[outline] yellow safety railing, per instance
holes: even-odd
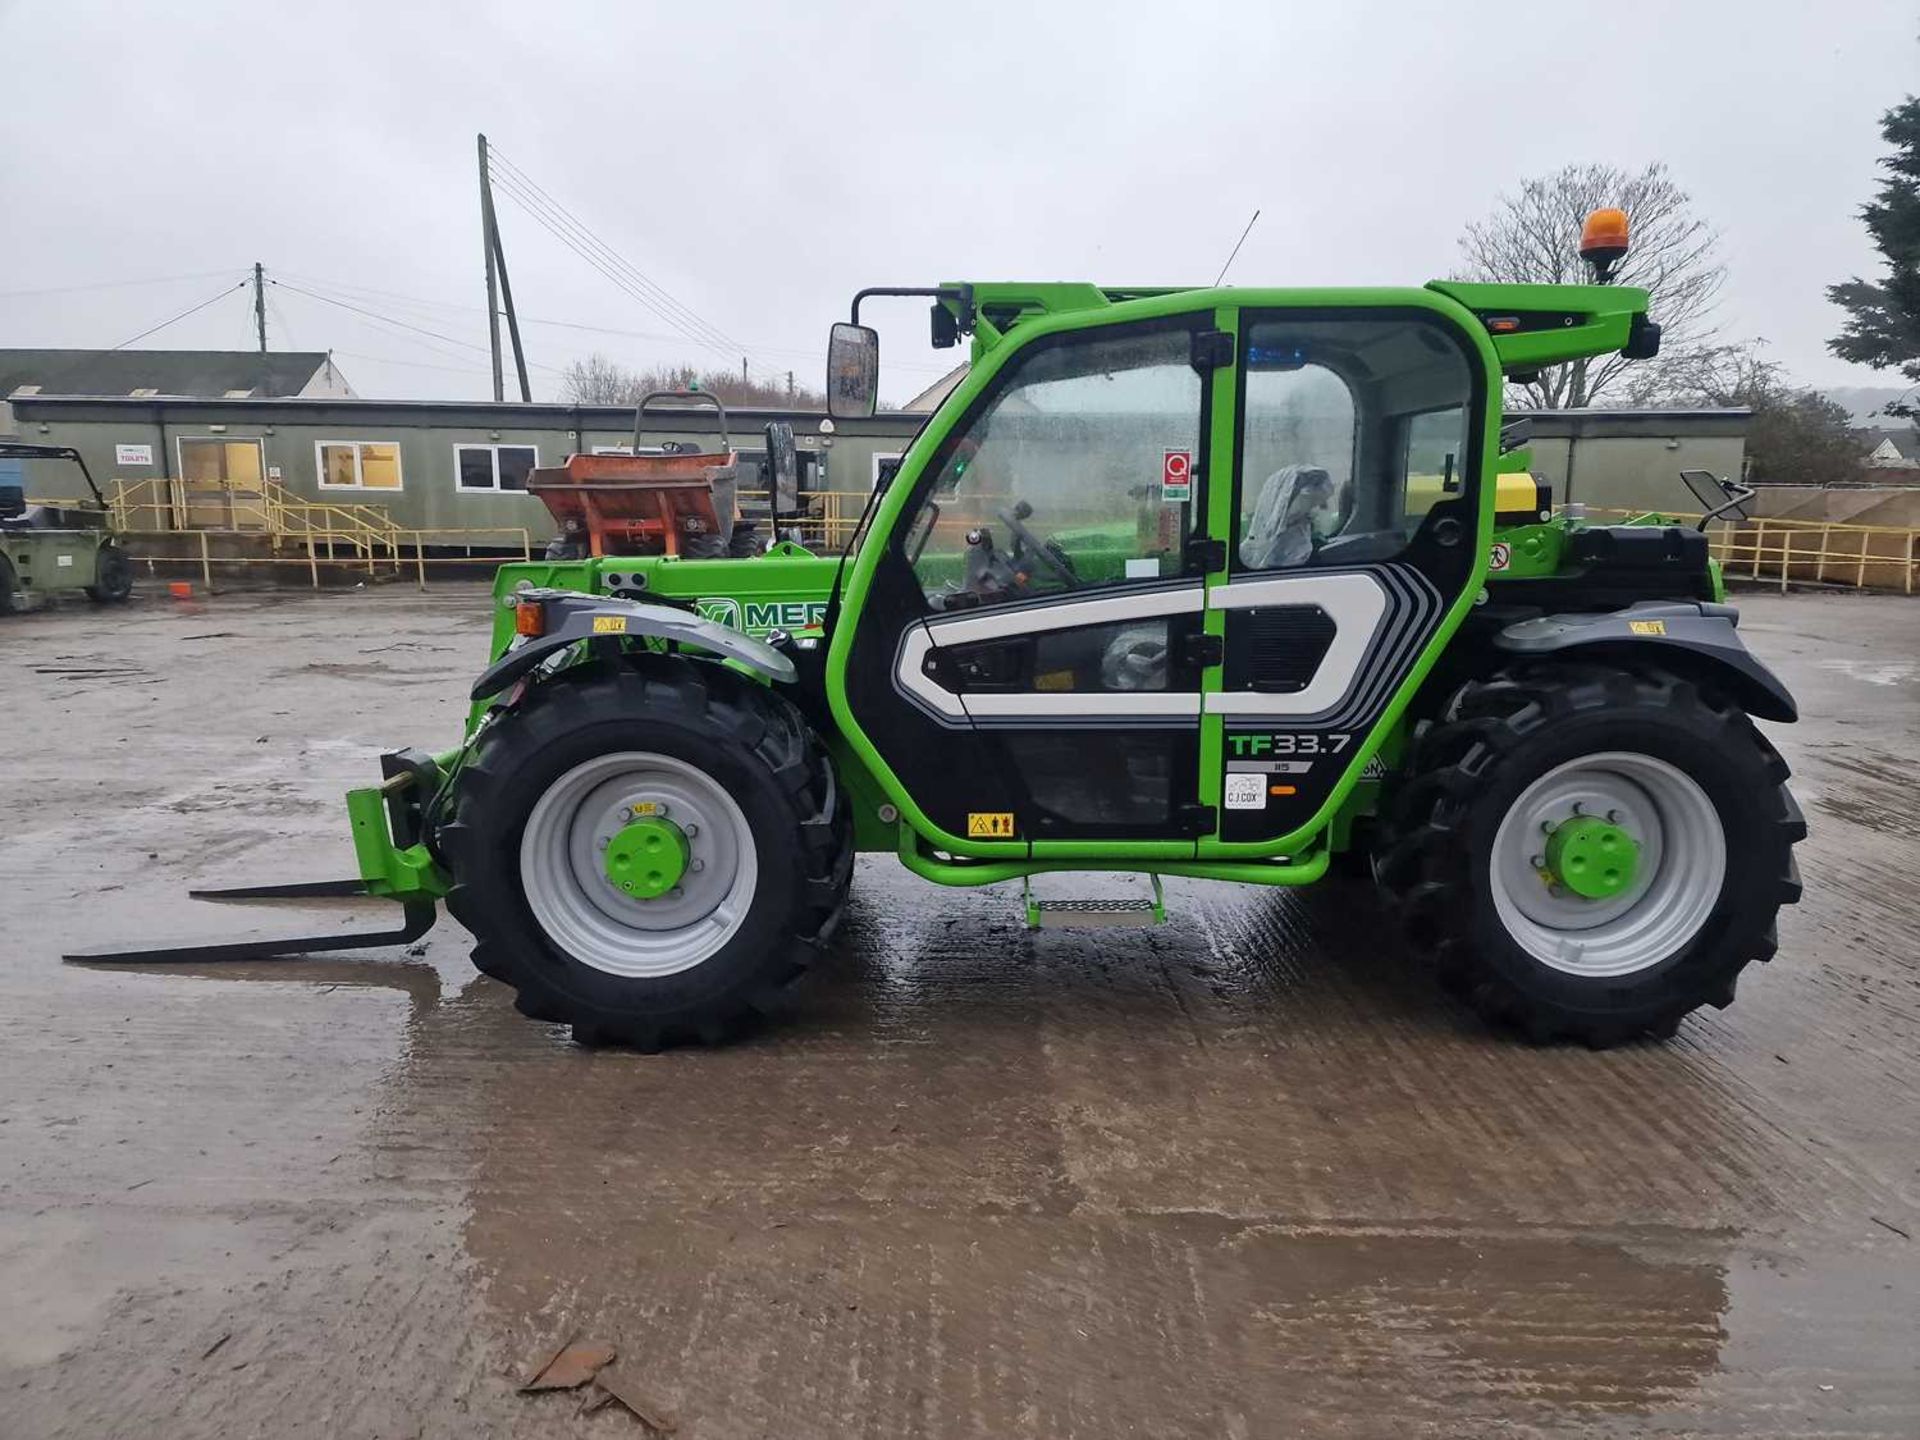
[[[1776,585],[1784,592],[1794,583],[1830,585],[1914,594],[1920,575],[1920,529],[1807,519],[1755,516],[1743,521],[1718,521],[1708,527],[1709,551],[1729,578]],[[1659,512],[1680,523],[1697,524],[1699,513]],[[1627,516],[1646,512],[1588,510],[1590,515]]]
[[[188,564],[196,566],[210,587],[215,565],[305,564],[316,589],[320,581],[320,565],[338,563],[343,556],[370,575],[412,569],[422,589],[430,566],[499,564],[498,550],[517,548],[523,561],[533,558],[533,534],[526,526],[410,527],[401,525],[381,505],[307,500],[268,480],[258,490],[224,491],[215,499],[174,479],[113,480],[109,503],[113,529],[128,535],[196,535],[198,555],[142,557],[151,565]],[[224,557],[213,553],[211,538],[224,535],[264,536],[274,553]],[[190,525],[191,509],[204,509],[219,505],[227,523],[217,527]],[[463,555],[429,555],[429,548],[462,548]],[[474,555],[475,546],[484,546],[489,554]]]

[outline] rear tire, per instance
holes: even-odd
[[[133,587],[133,567],[128,553],[117,545],[106,544],[97,552],[95,584],[86,587],[85,593],[95,604],[123,604],[131,595]]]
[[[1684,1016],[1704,1004],[1729,1005],[1743,967],[1776,952],[1776,912],[1801,894],[1792,848],[1807,828],[1785,783],[1789,768],[1745,714],[1722,695],[1671,673],[1570,666],[1524,668],[1465,686],[1419,741],[1392,808],[1393,832],[1376,869],[1415,946],[1432,957],[1442,980],[1490,1020],[1542,1041],[1571,1038],[1599,1048],[1645,1035],[1670,1036]],[[1590,811],[1609,809],[1635,834],[1639,866],[1628,889],[1589,901],[1536,867],[1547,826],[1579,812],[1583,796]]]
[[[853,865],[851,814],[823,748],[787,700],[714,664],[652,656],[582,666],[547,682],[489,727],[459,778],[454,815],[437,836],[454,878],[447,908],[475,936],[475,966],[517,990],[517,1008],[535,1018],[568,1023],[582,1044],[620,1043],[651,1051],[676,1042],[718,1042],[773,1010],[824,951],[840,918]],[[621,895],[580,856],[609,807],[644,794],[672,797],[662,813],[694,826],[688,871],[672,892],[646,901]]]
[[[17,613],[20,608],[17,589],[17,578],[11,563],[6,556],[0,554],[0,615],[9,615]]]

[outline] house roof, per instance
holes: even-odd
[[[970,365],[964,363],[955,367],[931,385],[900,407],[904,411],[914,413],[930,413],[936,409],[966,376]]]
[[[1920,430],[1912,426],[1868,428],[1858,432],[1872,451],[1889,442],[1902,459],[1910,461],[1920,461]]]
[[[219,398],[232,396],[285,397],[299,395],[330,362],[327,352],[287,352],[168,350],[0,349],[0,401],[24,387],[39,387],[35,393],[119,397],[135,395]]]

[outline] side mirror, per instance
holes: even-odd
[[[868,327],[842,322],[832,326],[829,345],[827,383],[828,413],[835,419],[870,418],[876,410],[879,360],[879,344],[877,332]]]
[[[791,514],[799,509],[798,460],[792,425],[787,421],[774,421],[765,426],[766,480],[770,505],[775,515]]]

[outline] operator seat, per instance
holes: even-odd
[[[1272,473],[1265,481],[1240,544],[1240,563],[1250,569],[1284,568],[1305,563],[1313,556],[1312,515],[1330,500],[1333,488],[1330,473],[1322,467],[1289,463]]]

